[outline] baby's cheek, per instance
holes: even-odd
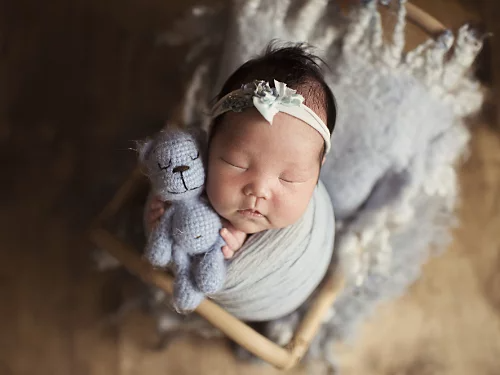
[[[276,222],[279,222],[281,227],[291,225],[298,221],[305,211],[306,210],[312,195],[307,191],[300,191],[293,194],[284,194],[278,197],[275,202],[276,212]]]
[[[223,173],[219,173],[219,174],[208,177],[207,186],[207,194],[210,202],[216,211],[221,215],[223,215],[223,211],[225,210],[232,200],[231,191],[232,190],[230,182],[227,178]]]
[[[221,193],[219,190],[219,185],[216,181],[209,178],[207,181],[207,195],[210,202],[213,207],[216,211],[218,211],[220,202],[220,197]]]

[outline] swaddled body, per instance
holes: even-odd
[[[172,205],[163,215],[158,225],[151,230],[145,252],[145,256],[153,265],[163,267],[173,262],[176,278],[174,288],[174,305],[178,311],[190,311],[196,308],[206,295],[214,293],[222,288],[225,276],[224,257],[220,250],[224,242],[219,234],[221,223],[218,215],[201,196],[205,178],[204,168],[196,140],[189,133],[178,130],[169,129],[160,133],[155,140],[146,142],[140,149],[140,158],[148,173],[152,186],[153,193],[165,201],[170,201]]]

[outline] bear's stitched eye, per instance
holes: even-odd
[[[200,153],[199,150],[196,156],[197,157],[192,158],[194,157],[191,157],[192,160],[195,160],[199,158],[200,157]]]
[[[170,158],[168,165],[166,166],[162,166],[158,161],[158,166],[160,170],[165,170],[171,166],[171,160]]]
[[[202,235],[198,235],[200,236],[195,237],[195,239],[198,239],[202,237]]]

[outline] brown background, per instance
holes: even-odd
[[[123,180],[134,164],[135,156],[129,149],[133,140],[141,138],[160,126],[167,113],[165,104],[172,100],[180,86],[182,51],[154,45],[156,35],[167,28],[192,1],[140,0],[101,1],[95,0],[1,0],[0,8],[0,155],[3,171],[0,187],[0,244],[0,375],[76,375],[237,374],[278,373],[272,368],[239,364],[231,355],[227,342],[182,338],[164,351],[152,351],[157,339],[152,319],[133,304],[119,316],[112,315],[127,294],[141,286],[123,271],[97,273],[89,257],[92,249],[83,230]],[[361,330],[359,338],[353,345],[336,348],[346,374],[454,374],[500,374],[500,368],[500,180],[500,139],[493,129],[495,120],[491,116],[475,122],[470,158],[461,169],[463,203],[460,212],[462,222],[450,251],[430,261],[421,279],[408,294],[396,301],[383,305]],[[419,0],[414,2],[454,29],[465,21],[483,19],[491,29],[498,28],[498,7],[491,2]],[[487,84],[498,75],[489,62],[498,58],[500,44],[494,39],[482,62]]]

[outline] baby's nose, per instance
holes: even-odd
[[[173,168],[173,173],[184,172],[190,169],[190,167],[186,165],[179,165],[181,166],[177,166]]]
[[[251,195],[257,197],[255,198],[269,199],[270,197],[270,188],[266,182],[261,180],[257,181],[253,181],[245,186],[243,189],[243,193],[246,195]]]

